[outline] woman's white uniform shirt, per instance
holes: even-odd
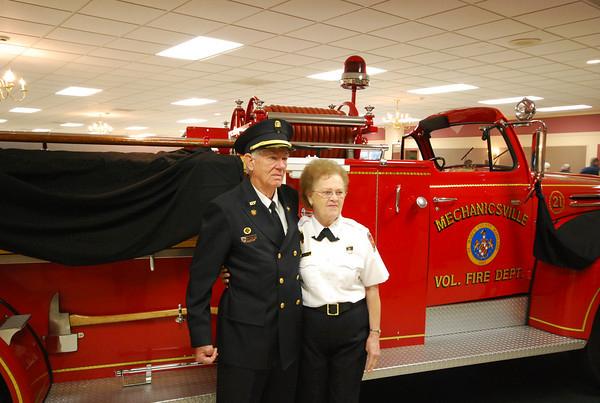
[[[365,288],[384,282],[388,279],[389,274],[378,252],[368,229],[354,220],[340,216],[329,228],[338,241],[330,242],[327,238],[317,241],[313,238],[318,236],[323,228],[316,218],[306,216],[301,218],[298,225],[301,233],[301,241],[302,257],[300,263],[300,270],[303,300],[303,305],[309,307],[319,307],[326,304],[349,302],[357,302],[365,297]]]

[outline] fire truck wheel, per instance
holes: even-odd
[[[586,373],[588,377],[596,386],[600,387],[600,310],[595,319],[591,334],[585,349],[581,350],[581,356]]]
[[[7,386],[1,376],[0,377],[0,402],[12,403],[12,400]]]

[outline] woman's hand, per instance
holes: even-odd
[[[367,358],[365,367],[365,371],[369,372],[373,370],[377,364],[378,360],[380,356],[380,347],[379,332],[370,331],[366,344]]]

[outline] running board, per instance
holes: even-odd
[[[382,349],[381,355],[378,366],[375,370],[364,375],[363,380],[373,379],[478,364],[581,349],[585,347],[587,341],[559,336],[524,325],[510,327],[425,337],[425,345],[406,346],[386,349]]]

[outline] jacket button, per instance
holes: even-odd
[[[277,254],[277,258],[280,259],[282,258],[282,254],[280,252]]]
[[[280,304],[280,309],[284,309],[285,308],[285,304],[286,303],[282,302]]]
[[[302,300],[298,299],[296,301],[296,305],[300,305],[301,301]]]
[[[297,254],[298,254],[296,250],[293,251],[293,256],[297,256]]]
[[[281,277],[279,279],[279,284],[284,284],[284,279],[285,278]]]

